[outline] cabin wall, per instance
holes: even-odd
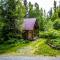
[[[38,21],[36,21],[34,27],[35,36],[39,36],[39,28]]]
[[[24,30],[22,34],[23,38],[23,39],[27,39],[28,31]]]

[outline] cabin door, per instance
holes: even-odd
[[[28,39],[32,40],[32,31],[29,31],[28,34]]]

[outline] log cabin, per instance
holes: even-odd
[[[25,20],[24,18],[23,25],[23,34],[22,35],[24,39],[33,40],[34,40],[38,37],[39,33],[39,29],[38,22],[36,19],[37,18],[26,18]]]

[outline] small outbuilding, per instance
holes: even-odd
[[[39,33],[39,29],[38,20],[37,22],[36,18],[26,18],[25,20],[24,18],[23,25],[23,34],[22,35],[24,39],[33,40],[37,38]]]

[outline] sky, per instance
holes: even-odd
[[[53,8],[54,0],[30,0],[26,0],[29,2],[30,1],[33,5],[36,1],[39,5],[41,9],[41,7],[46,10],[47,13],[49,11],[52,6]],[[54,1],[57,1],[57,5],[58,5],[60,0],[56,0]]]

